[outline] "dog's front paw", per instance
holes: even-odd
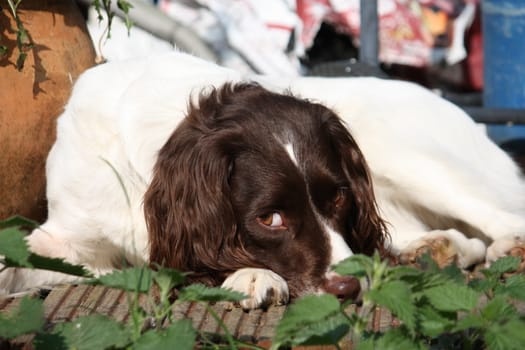
[[[486,262],[487,266],[488,266],[498,259],[505,256],[515,256],[521,258],[521,262],[519,267],[516,272],[525,272],[525,239],[520,237],[508,237],[495,240],[492,244],[488,247],[486,257]]]
[[[407,247],[400,252],[399,259],[402,264],[417,265],[420,257],[427,252],[437,264],[442,268],[449,265],[454,264],[461,268],[466,268],[470,266],[483,261],[485,257],[486,249],[484,244],[481,240],[474,238],[468,239],[458,231],[452,230],[446,230],[442,231],[435,231],[427,235],[423,238],[410,243]]]
[[[417,266],[420,257],[427,253],[431,256],[434,261],[441,267],[444,267],[453,264],[457,264],[458,256],[458,251],[452,242],[444,236],[431,239],[426,239],[414,242],[406,249],[401,252],[399,259],[402,264]]]
[[[226,278],[222,285],[223,288],[228,288],[243,293],[249,297],[240,302],[242,309],[252,309],[266,307],[273,304],[278,305],[286,304],[289,299],[289,292],[287,283],[282,277],[270,270],[254,268],[245,268],[237,271]]]

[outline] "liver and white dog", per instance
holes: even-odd
[[[355,253],[391,252],[407,262],[428,248],[441,263],[454,262],[463,267],[502,256],[521,246],[525,233],[525,184],[516,165],[461,110],[424,89],[410,83],[369,78],[295,78],[248,77],[184,54],[178,53],[149,59],[106,64],[87,71],[78,81],[63,115],[58,119],[58,137],[47,161],[49,219],[27,238],[34,252],[84,265],[98,274],[126,265],[156,263],[194,273],[193,280],[229,287],[249,295],[242,305],[248,309],[310,293],[330,292],[350,299],[360,293],[357,280],[330,272],[330,266]],[[9,269],[0,274],[0,289],[9,293],[41,285],[71,281],[71,277],[50,272]]]

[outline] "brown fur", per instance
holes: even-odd
[[[286,279],[292,296],[322,285],[329,263],[330,247],[315,212],[319,212],[330,225],[341,232],[354,253],[372,254],[376,250],[383,251],[385,226],[377,211],[368,169],[359,148],[337,116],[326,107],[287,95],[272,93],[255,84],[227,84],[220,88],[201,93],[197,104],[190,104],[186,119],[176,129],[159,153],[152,181],[144,197],[144,210],[149,232],[151,262],[195,273],[194,279],[217,285],[229,274],[243,267],[258,267],[270,269]],[[257,218],[271,211],[280,211],[287,222],[286,229],[271,230],[257,222]],[[300,165],[298,170],[275,137],[279,139],[291,138],[296,146]],[[348,189],[345,198],[334,206],[334,197],[341,186]]]

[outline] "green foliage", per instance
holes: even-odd
[[[14,217],[0,222],[0,227],[6,227],[0,230],[0,258],[0,264],[5,265],[0,271],[6,268],[13,267],[22,267],[42,269],[70,274],[75,276],[88,277],[89,273],[81,266],[73,265],[65,262],[61,259],[45,257],[30,252],[29,248],[24,238],[25,234],[20,227],[34,227],[35,223],[19,217]]]
[[[389,267],[376,256],[372,257],[356,255],[335,266],[335,272],[362,277],[369,282],[370,287],[363,295],[363,304],[359,313],[346,315],[341,307],[337,308],[336,303],[325,305],[316,297],[308,297],[296,302],[301,308],[290,307],[277,329],[276,338],[278,344],[299,345],[311,344],[310,338],[314,336],[325,344],[331,344],[340,340],[345,334],[332,337],[335,329],[349,329],[356,349],[468,349],[482,347],[489,349],[516,349],[521,347],[525,338],[525,319],[511,302],[525,298],[525,275],[514,275],[504,278],[506,274],[517,269],[520,260],[513,257],[502,258],[489,268],[482,271],[484,277],[467,283],[465,275],[456,267],[451,266],[441,269],[426,255],[421,260],[422,270],[404,266]],[[372,318],[372,311],[378,306],[386,308],[401,321],[401,325],[384,332],[372,332],[364,330]],[[315,332],[310,331],[310,326],[329,321],[342,315],[347,317],[337,319],[339,323],[327,324],[325,329],[317,328]],[[323,311],[312,312],[315,308]]]
[[[28,297],[24,297],[16,309],[12,310],[9,315],[0,314],[0,338],[11,339],[24,334],[34,332],[40,330],[44,324],[44,313],[42,300],[32,299]]]
[[[120,289],[128,291],[135,291],[141,293],[145,293],[149,291],[153,282],[154,271],[146,268],[135,267],[120,270],[116,270],[111,273],[107,274],[86,282],[86,283],[96,285],[103,285],[108,287]]]
[[[35,338],[35,345],[37,349],[72,349],[83,350],[117,348],[123,347],[129,343],[127,330],[119,323],[103,315],[92,315],[88,316],[82,316],[71,322],[61,323],[56,325],[50,335],[40,334]]]
[[[22,0],[7,0],[8,7],[15,22],[16,26],[14,30],[16,34],[16,40],[18,53],[18,57],[16,63],[16,68],[20,71],[23,69],[26,57],[29,50],[33,48],[33,43],[32,43],[28,33],[18,15],[17,9],[20,4]],[[0,58],[7,54],[7,47],[3,45],[0,48]]]
[[[18,8],[23,0],[6,0],[16,25],[13,29],[16,35],[16,39],[18,55],[16,62],[16,67],[19,71],[23,70],[26,58],[28,53],[34,46],[33,42],[30,35],[24,25],[18,14]],[[93,0],[92,3],[97,12],[99,22],[104,20],[103,13],[107,16],[107,24],[105,32],[108,39],[110,38],[112,22],[115,14],[111,7],[112,3],[112,0]],[[129,16],[129,12],[133,5],[126,0],[116,0],[118,9],[124,13],[124,20],[129,34],[131,28],[133,24]],[[0,45],[0,60],[9,53],[6,45]]]
[[[112,0],[93,0],[93,5],[97,13],[99,22],[104,20],[103,13],[107,16],[107,22],[106,33],[108,40],[111,36],[111,31],[112,23],[115,13],[111,10]],[[133,7],[128,1],[124,0],[117,0],[117,7],[124,13],[125,17],[125,23],[129,33],[130,28],[131,30],[132,23],[129,17],[129,10]]]
[[[333,295],[322,295],[318,296],[307,296],[299,300],[290,306],[277,328],[272,349],[276,349],[283,345],[312,345],[337,344],[343,336],[347,334],[349,330],[349,323],[338,300]]]
[[[151,330],[144,333],[133,346],[137,350],[145,350],[170,349],[190,350],[194,349],[196,341],[197,333],[193,327],[190,320],[177,320],[164,330],[156,331]]]
[[[525,302],[525,275],[512,273],[518,268],[520,261],[514,257],[504,257],[480,272],[483,277],[469,281],[458,268],[452,266],[441,269],[426,255],[420,260],[421,269],[403,266],[389,266],[376,255],[372,257],[356,255],[333,267],[338,273],[356,276],[367,282],[369,288],[363,293],[362,303],[357,312],[347,313],[347,303],[341,304],[333,295],[310,295],[297,300],[290,306],[277,326],[271,349],[300,345],[334,345],[339,349],[351,339],[354,349],[461,349],[484,348],[491,350],[518,349],[525,341],[525,319],[513,303],[517,301]],[[235,339],[208,303],[220,301],[238,302],[246,297],[238,292],[196,284],[184,286],[186,274],[167,268],[133,267],[88,280],[87,283],[115,288],[127,291],[130,316],[127,322],[120,323],[102,315],[83,316],[72,321],[58,324],[50,329],[44,328],[43,303],[38,299],[22,298],[17,308],[0,315],[0,338],[11,339],[27,333],[37,333],[32,344],[37,349],[122,349],[126,348],[147,349],[167,348],[192,349],[196,347],[218,349],[261,348]],[[66,264],[61,260],[41,257],[29,251],[21,228],[34,225],[17,217],[0,223],[0,254],[4,256],[2,263],[9,267],[27,268],[36,267],[65,272],[75,272],[80,276],[86,276],[83,269]],[[208,312],[218,323],[224,335],[211,337],[196,330],[189,319],[174,319],[172,312],[174,303],[197,302],[204,303]],[[370,331],[367,327],[377,307],[386,308],[400,321],[400,326],[383,331]],[[140,293],[146,295],[147,306],[138,302]],[[173,302],[172,288],[178,288],[178,298]]]
[[[427,298],[429,303],[437,310],[447,312],[466,311],[470,311],[477,305],[480,295],[479,293],[464,285],[460,285],[452,283],[448,283],[446,284],[430,288],[424,291],[423,295]]]
[[[29,261],[30,252],[26,242],[24,238],[26,236],[16,227],[12,227],[0,230],[0,240],[2,243],[0,246],[0,255],[3,255],[6,263],[8,262],[13,265],[17,266],[32,267]]]
[[[246,298],[244,294],[234,291],[222,288],[214,287],[209,287],[199,284],[194,284],[182,289],[179,293],[179,300],[184,301],[205,301],[209,302],[226,301],[240,301]]]

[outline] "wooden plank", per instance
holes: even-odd
[[[48,329],[58,322],[70,321],[80,316],[96,313],[105,315],[122,322],[129,319],[130,306],[136,294],[100,286],[72,285],[54,288],[46,297],[44,301],[45,316],[48,322],[47,327]],[[249,312],[243,310],[239,307],[232,307],[231,303],[219,302],[211,305],[211,307],[222,321],[233,336],[243,341],[258,344],[266,348],[270,346],[277,325],[286,310],[286,306],[272,306],[265,310],[253,310]],[[194,327],[200,331],[209,333],[224,334],[223,330],[218,323],[207,310],[203,303],[177,302],[172,305],[173,319],[190,318]],[[387,310],[377,308],[372,313],[372,319],[369,326],[371,330],[383,332],[392,326],[396,322]],[[20,298],[0,299],[0,312],[7,312],[19,304]],[[154,296],[140,295],[139,302],[142,306],[147,308],[149,303]],[[30,346],[32,337],[28,336],[16,341],[17,346]],[[348,334],[341,342],[341,347],[347,349],[351,348],[352,340]],[[350,305],[345,310],[349,315],[361,309],[355,305]],[[334,349],[328,345],[323,347],[308,347],[307,350],[323,350]],[[306,349],[297,346],[294,350]]]
[[[190,302],[175,302],[172,306],[172,313],[175,320],[179,320],[185,318],[189,311],[191,304]]]
[[[63,295],[56,296],[59,297],[63,297],[62,301],[58,303],[52,315],[52,323],[65,322],[70,321],[73,314],[80,303],[81,298],[82,298],[86,291],[87,286],[78,286],[70,285]]]
[[[223,320],[228,330],[234,337],[238,338],[239,336],[240,325],[242,321],[243,317],[245,313],[240,307],[235,307],[227,309],[223,316]]]
[[[257,339],[255,337],[257,327],[262,316],[262,309],[256,309],[249,312],[244,313],[243,316],[239,322],[239,326],[238,336],[239,340],[247,342],[257,342]]]
[[[96,306],[94,311],[100,314],[113,317],[113,318],[118,319],[117,315],[127,314],[127,310],[124,312],[115,312],[118,306],[121,298],[125,292],[116,289],[108,288],[103,288],[104,290],[103,295],[102,293],[100,302]],[[102,288],[101,286],[97,288]]]
[[[53,323],[55,319],[55,315],[59,312],[60,307],[64,304],[68,302],[67,298],[73,287],[69,285],[61,285],[63,286],[58,286],[53,289],[48,295],[44,301],[44,310],[45,316],[49,323]]]
[[[195,329],[200,329],[201,325],[204,320],[205,314],[206,314],[206,310],[203,304],[201,303],[196,302],[192,302],[190,306],[186,315],[186,317],[190,318]]]
[[[282,317],[286,309],[286,306],[270,306],[266,311],[260,321],[256,336],[258,342],[270,339],[274,336],[276,326]]]
[[[207,311],[204,316],[200,326],[200,330],[204,332],[211,333],[217,333],[220,329],[219,324],[217,321],[209,311]],[[222,320],[225,312],[226,312],[225,307],[225,303],[216,303],[208,307],[215,313],[218,318]]]
[[[102,287],[86,286],[85,291],[83,296],[80,300],[79,304],[75,310],[71,315],[71,319],[74,319],[78,317],[92,314],[96,309],[102,300],[103,296],[106,291],[106,288]]]

